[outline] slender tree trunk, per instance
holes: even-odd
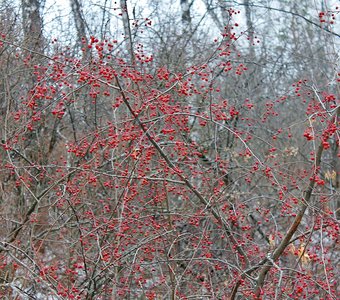
[[[24,46],[32,51],[43,51],[43,36],[42,32],[43,24],[42,19],[40,13],[40,0],[21,0],[22,10],[22,17],[24,37]]]
[[[254,28],[252,20],[252,13],[249,0],[244,0],[245,12],[246,16],[247,32],[249,39],[249,52],[250,60],[254,59],[255,58],[254,43]]]
[[[131,59],[131,63],[134,64],[135,59],[134,57],[133,42],[130,24],[130,20],[129,15],[127,4],[127,0],[120,0],[120,4],[122,12],[122,20],[124,29],[124,33],[126,41],[126,47]]]
[[[229,23],[230,19],[230,17],[229,13],[227,9],[233,6],[233,4],[232,3],[228,3],[231,1],[222,0],[218,0],[218,3],[219,5],[222,18],[223,26],[225,26]]]
[[[80,49],[84,48],[83,57],[84,58],[88,58],[89,54],[88,48],[85,46],[88,44],[88,40],[86,32],[87,25],[84,17],[83,16],[82,7],[82,3],[78,0],[70,0],[70,3],[73,16],[75,25],[77,32],[77,41],[79,49]]]
[[[191,23],[191,19],[190,8],[192,3],[190,4],[188,0],[180,0],[181,7],[182,13],[182,19],[183,25],[188,25],[189,27]]]

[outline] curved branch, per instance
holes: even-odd
[[[210,201],[205,198],[191,183],[178,169],[164,152],[160,146],[150,134],[144,124],[136,113],[131,106],[127,98],[123,89],[120,84],[119,80],[116,75],[116,81],[124,102],[129,111],[136,121],[150,142],[167,164],[176,174],[193,193],[200,201],[206,208],[209,208],[212,214],[215,219],[223,228],[231,242],[240,256],[242,256],[245,261],[247,265],[249,265],[249,261],[246,254],[243,249],[239,244],[233,234],[230,228],[228,223],[220,216],[219,212],[210,205]]]
[[[293,222],[281,242],[275,250],[272,255],[268,252],[268,263],[263,267],[258,276],[257,285],[255,292],[257,297],[259,297],[260,293],[265,281],[266,276],[269,271],[272,267],[274,262],[279,258],[290,243],[291,238],[297,230],[301,222],[307,208],[311,199],[312,194],[315,184],[315,180],[313,180],[321,163],[321,159],[324,148],[322,142],[320,142],[317,152],[315,160],[315,168],[313,177],[310,181],[303,200],[301,204],[298,212]]]

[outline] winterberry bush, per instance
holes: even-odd
[[[211,41],[211,48],[192,63],[186,63],[180,71],[159,63],[157,49],[152,52],[144,49],[143,44],[137,44],[130,54],[121,50],[116,39],[83,38],[83,50],[88,59],[83,59],[55,39],[49,54],[40,54],[23,47],[4,33],[1,37],[1,110],[1,195],[0,294],[2,298],[25,299],[29,297],[36,299],[337,299],[339,291],[336,283],[339,222],[339,120],[340,104],[339,91],[340,73],[331,74],[332,81],[315,83],[311,77],[292,80],[291,85],[265,99],[255,95],[244,98],[245,78],[255,76],[252,63],[243,60],[238,46],[247,40],[247,34],[235,31],[237,25],[233,19],[238,10],[228,10],[230,20],[219,38]],[[325,14],[320,14],[320,22],[324,22]]]

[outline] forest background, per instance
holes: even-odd
[[[339,299],[339,289],[336,280],[339,275],[340,159],[339,143],[340,83],[340,5],[337,1],[315,0],[286,1],[264,0],[225,1],[221,0],[131,1],[54,1],[24,0],[15,2],[2,0],[0,4],[0,158],[0,297],[7,299]]]

